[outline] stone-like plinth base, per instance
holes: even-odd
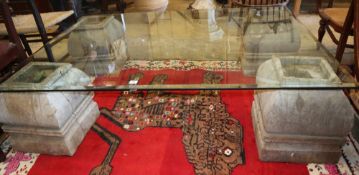
[[[341,155],[341,151],[340,149],[342,145],[345,141],[345,137],[333,137],[297,135],[287,135],[283,133],[269,133],[265,131],[265,129],[262,118],[264,114],[262,114],[258,100],[259,99],[255,99],[253,103],[252,110],[252,118],[255,131],[256,141],[260,160],[265,161],[292,162],[299,163],[297,162],[308,163],[337,163]]]
[[[82,141],[88,131],[99,115],[98,105],[92,100],[92,96],[88,95],[79,105],[72,115],[69,117],[65,123],[60,129],[56,128],[44,128],[25,126],[21,126],[3,125],[3,129],[10,134],[10,141],[16,151],[33,152],[55,155],[73,155],[79,145]]]
[[[260,159],[264,161],[296,162],[305,163],[335,163],[339,160],[341,153],[341,148],[353,125],[353,120],[355,113],[346,95],[340,90],[296,90],[256,90],[254,102],[252,108],[252,116]],[[342,83],[325,58],[319,57],[289,56],[273,56],[273,58],[261,64],[257,71],[256,80],[258,87],[336,87]]]

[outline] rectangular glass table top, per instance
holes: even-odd
[[[21,86],[21,90],[41,91],[46,90],[155,90],[241,89],[330,89],[357,88],[357,83],[343,82],[337,74],[339,64],[302,24],[295,19],[287,8],[283,7],[246,8],[174,11],[115,14],[83,17],[66,31],[53,39],[50,43],[56,62],[61,63],[69,63],[75,71],[80,71],[87,75],[91,81],[85,83],[73,76],[65,76],[54,81],[63,81],[67,83],[53,83],[53,86],[31,86],[27,89]],[[46,61],[47,57],[43,48],[33,55],[33,61]],[[19,89],[13,82],[10,87],[5,80],[0,87],[0,91],[15,91]],[[27,81],[32,80],[23,75],[16,75]],[[31,71],[47,69],[34,66]],[[152,79],[161,76],[166,77],[161,80]]]

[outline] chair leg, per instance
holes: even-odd
[[[29,54],[27,55],[32,55],[32,51],[30,46],[27,40],[25,35],[21,34],[19,36],[25,49],[25,51]]]
[[[318,41],[321,42],[322,42],[324,36],[326,31],[327,21],[322,19],[321,19],[319,23],[320,23],[320,26],[318,32]]]
[[[339,63],[341,63],[343,54],[344,54],[345,46],[346,46],[349,34],[352,29],[352,28],[354,21],[354,1],[352,1],[349,9],[348,14],[346,18],[343,26],[343,30],[340,37],[337,49],[335,58],[337,59]]]
[[[355,76],[358,83],[359,81],[359,27],[359,5],[358,1],[354,1],[354,5],[353,3],[354,9],[354,46],[355,44],[354,53],[354,58],[355,66],[354,71],[355,69]]]
[[[29,4],[31,7],[32,13],[34,17],[34,19],[40,34],[42,42],[44,43],[45,50],[47,54],[49,62],[55,62],[53,55],[53,54],[50,47],[48,43],[49,39],[48,40],[48,35],[47,35],[45,27],[40,14],[38,10],[34,0],[28,0]]]
[[[127,5],[123,0],[119,0],[116,4],[116,6],[117,10],[121,13],[124,13],[124,11]]]
[[[108,11],[108,0],[102,0],[100,1],[101,3],[101,9],[102,13],[107,13]]]

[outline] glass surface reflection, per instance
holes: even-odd
[[[284,7],[265,7],[261,8],[251,8],[169,11],[141,13],[132,13],[83,17],[80,21],[65,32],[50,42],[57,62],[68,63],[90,76],[92,82],[85,86],[76,86],[76,90],[96,90],[107,89],[128,90],[133,88],[145,90],[168,89],[242,89],[273,88],[277,89],[288,88],[353,88],[358,87],[353,83],[342,83],[336,74],[339,65],[336,61],[309,32],[304,26],[291,16],[290,11]],[[261,66],[278,58],[290,59],[285,65],[284,74],[292,79],[291,83],[267,83],[261,84],[261,75],[257,75]],[[335,84],[321,83],[310,83],[310,81],[299,81],[299,79],[314,75],[313,70],[324,68],[299,65],[297,59],[302,60],[315,59],[320,57],[325,69],[330,69],[332,79],[336,79]],[[139,81],[135,84],[129,84],[127,75],[132,71],[144,72],[144,74],[159,75],[166,71],[174,71],[172,76],[177,81],[169,81],[162,85],[154,85],[149,82]],[[225,77],[222,81],[213,83],[204,83],[195,81],[196,77],[202,77],[204,72],[220,72]],[[38,61],[47,59],[43,49],[34,54],[34,59]],[[278,77],[277,71],[270,68],[263,68],[265,74]],[[60,90],[75,89],[71,87],[56,87]],[[176,75],[185,74],[182,78]],[[5,91],[10,89],[0,89]]]

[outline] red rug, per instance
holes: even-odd
[[[185,175],[194,174],[194,169],[192,164],[188,161],[182,141],[183,134],[181,129],[177,128],[146,128],[140,131],[132,132],[126,131],[103,116],[100,116],[92,130],[90,130],[74,156],[70,157],[66,156],[56,156],[40,155],[35,164],[28,174],[38,175],[45,174],[65,174],[69,175],[74,174],[88,174],[97,167],[102,167],[99,165],[109,164],[108,171],[116,175],[136,175],[144,174],[148,175],[173,174]],[[254,135],[251,116],[251,107],[253,99],[253,91],[221,91],[220,97],[228,112],[231,116],[240,121],[243,128],[243,145],[245,154],[245,163],[234,168],[232,174],[235,175],[288,175],[297,175],[308,174],[306,164],[276,163],[267,163],[259,161]],[[119,94],[120,93],[101,92],[97,92],[94,99],[102,107],[112,109]],[[184,72],[178,71],[169,71],[169,82],[176,83],[176,78],[182,81],[199,83],[202,76],[203,71],[195,71],[191,78],[184,76]],[[112,78],[113,83],[127,83],[127,77],[135,70],[131,70],[122,73],[122,78]],[[153,78],[154,72],[145,72],[141,83],[147,83]],[[223,81],[246,81],[239,76],[236,80],[227,79],[225,73]],[[94,83],[110,83],[109,76]]]

